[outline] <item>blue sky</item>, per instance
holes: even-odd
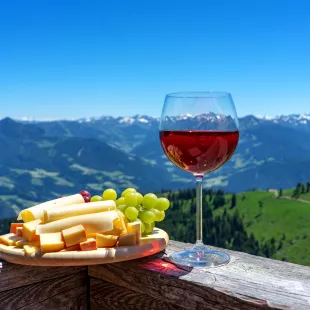
[[[239,115],[254,114],[269,115],[310,112],[310,1],[247,0],[205,1],[186,0],[128,1],[70,1],[13,0],[2,1],[0,9],[0,116],[44,118],[73,118],[104,115],[125,116],[139,114],[159,116],[165,95],[169,92],[215,90],[232,92]]]

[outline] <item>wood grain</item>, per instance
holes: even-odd
[[[24,286],[10,290],[7,290],[0,293],[0,309],[16,309],[33,306],[34,308],[36,304],[46,303],[46,299],[57,299],[59,296],[71,291],[79,290],[81,295],[87,300],[87,282],[88,278],[86,272],[79,272],[77,273],[44,281],[29,285]],[[72,300],[80,297],[77,293]],[[68,295],[66,299],[68,301]]]
[[[63,251],[43,254],[39,253],[29,255],[25,255],[23,249],[16,248],[12,246],[7,246],[0,243],[0,259],[16,264],[40,266],[76,266],[96,264],[111,263],[139,258],[151,255],[164,249],[167,245],[169,238],[166,232],[156,227],[151,235],[143,236],[141,239],[141,244],[138,246],[126,246],[115,248],[111,248],[107,249],[101,248],[91,251]]]
[[[137,292],[114,284],[97,279],[91,277],[90,282],[90,299],[91,309],[114,310],[135,310],[142,309],[155,310],[159,309],[164,310],[175,310],[180,309],[178,306],[168,303],[161,299],[154,298],[148,295]]]
[[[78,287],[69,291],[56,295],[49,299],[24,307],[18,309],[21,310],[70,310],[88,310],[88,303],[87,296],[85,293],[85,287]]]
[[[89,266],[89,275],[103,280],[152,297],[158,299],[162,298],[167,302],[185,309],[236,310],[261,309],[298,309],[303,310],[310,309],[310,268],[302,266],[254,256],[239,252],[227,251],[231,256],[231,262],[225,266],[214,268],[193,268],[177,266],[167,261],[167,255],[174,251],[190,248],[190,244],[170,241],[165,253],[159,253],[147,258],[131,261],[105,265]]]
[[[40,282],[47,280],[56,278],[81,272],[87,273],[87,267],[83,266],[63,267],[56,267],[58,268],[50,267],[24,266],[23,265],[13,264],[2,261],[0,261],[0,292],[27,285]]]

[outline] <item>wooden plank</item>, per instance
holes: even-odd
[[[69,291],[59,294],[48,299],[32,305],[21,308],[18,310],[51,310],[55,309],[60,310],[88,310],[88,299],[86,294],[84,294],[85,289],[83,287],[79,287]]]
[[[107,310],[129,310],[144,309],[155,310],[159,309],[164,310],[175,310],[180,309],[178,306],[168,303],[161,299],[154,298],[148,295],[137,292],[117,285],[94,278],[90,278],[90,304],[92,310],[98,309]]]
[[[167,255],[175,251],[189,248],[193,245],[170,241],[165,253],[159,253],[147,258],[131,261],[105,265],[89,266],[89,275],[120,286],[157,298],[163,298],[169,303],[180,306],[186,309],[240,310],[257,309],[287,309],[303,310],[310,309],[310,268],[302,266],[249,255],[244,253],[225,250],[231,255],[231,262],[225,266],[214,268],[193,268],[177,266],[167,261]],[[223,250],[213,247],[209,247],[216,250]]]
[[[69,302],[71,297],[71,303],[84,296],[84,299],[87,300],[87,285],[88,279],[86,271],[82,271],[77,273],[40,282],[1,292],[0,295],[0,309],[15,309],[32,307],[32,309],[35,309],[36,305],[46,304],[48,299],[54,300],[58,300],[61,296],[65,296],[64,301]],[[76,292],[75,295],[72,293]]]
[[[15,264],[8,263],[0,260],[0,292],[27,285],[55,278],[77,273],[83,271],[87,274],[87,267],[83,266],[73,267],[47,267],[27,266]]]

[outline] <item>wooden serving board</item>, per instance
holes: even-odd
[[[69,266],[90,265],[110,263],[135,259],[151,255],[159,252],[167,246],[169,239],[168,235],[165,231],[158,228],[154,228],[153,233],[142,237],[140,246],[133,246],[113,248],[101,248],[91,251],[65,251],[41,254],[43,253],[38,253],[30,255],[25,254],[24,250],[11,246],[0,244],[0,259],[13,263],[25,265],[46,266]]]

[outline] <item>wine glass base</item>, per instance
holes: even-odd
[[[178,265],[188,266],[193,267],[213,267],[220,266],[228,264],[230,260],[230,256],[227,254],[222,252],[214,251],[207,249],[204,245],[199,247],[194,247],[188,250],[175,252],[170,255],[169,258],[170,261]]]

